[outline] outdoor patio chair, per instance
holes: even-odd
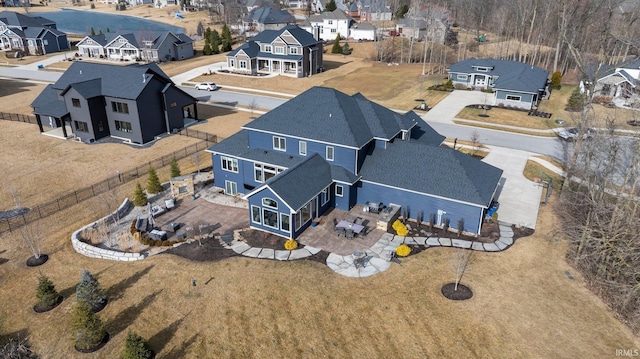
[[[354,222],[355,224],[359,225],[363,225],[363,218],[359,217],[357,217]]]
[[[345,232],[345,237],[349,239],[353,239],[354,237],[354,233],[352,229],[346,229]]]
[[[345,231],[345,229],[340,227],[334,227],[334,230],[338,237],[341,235],[342,235],[346,236]]]

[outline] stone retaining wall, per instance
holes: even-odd
[[[88,257],[119,261],[135,261],[145,259],[148,255],[139,253],[128,253],[96,247],[81,241],[79,237],[80,234],[84,229],[94,225],[95,222],[78,229],[71,236],[72,245],[76,252]],[[117,210],[121,218],[130,210],[132,204],[127,197]],[[111,215],[106,218],[107,221],[111,219]]]

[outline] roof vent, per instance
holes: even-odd
[[[332,116],[331,112],[329,115],[329,118],[333,117]]]
[[[142,83],[145,83],[146,81],[146,79],[145,74],[142,74]]]
[[[82,75],[82,70],[79,70],[79,74]]]

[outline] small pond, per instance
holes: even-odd
[[[88,10],[74,10],[65,8],[60,11],[43,13],[33,13],[28,15],[33,16],[41,16],[56,22],[58,30],[68,33],[89,35],[92,26],[96,34],[101,30],[105,34],[108,28],[110,32],[126,31],[142,31],[146,30],[161,31],[171,31],[177,33],[185,33],[183,28],[133,16],[95,12]]]

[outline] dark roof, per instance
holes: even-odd
[[[350,96],[332,88],[314,87],[299,95],[244,126],[243,128],[309,139],[322,142],[356,148],[360,148],[375,138],[390,140],[402,130],[407,130],[420,119],[415,113],[411,112],[407,115],[402,115],[383,107],[368,100],[360,94]]]
[[[498,77],[493,87],[496,90],[507,90],[530,93],[536,93],[545,88],[548,76],[548,71],[538,67],[516,61],[493,59],[486,58],[482,59],[471,58],[453,64],[448,70],[451,73],[480,73]],[[475,67],[486,67],[493,69],[485,73],[478,71]]]
[[[439,146],[444,141],[446,137],[440,134],[436,131],[429,125],[423,122],[416,125],[411,132],[411,139],[412,141],[428,145]]]
[[[33,113],[35,114],[55,117],[56,118],[60,118],[69,113],[64,102],[64,101],[58,99],[57,93],[52,84],[48,84],[45,88],[36,98],[31,104],[34,109]]]
[[[265,24],[279,24],[283,23],[290,24],[295,24],[296,21],[294,16],[286,10],[282,10],[274,8],[270,6],[262,6],[254,9],[245,17],[244,21],[249,22],[256,21],[254,22]]]
[[[121,36],[127,40],[132,45],[139,49],[147,47],[144,43],[151,40],[152,44],[148,47],[155,50],[162,44],[167,37],[171,36],[175,39],[174,43],[189,43],[194,41],[190,37],[182,33],[177,34],[170,31],[160,31],[147,30],[136,32],[125,31],[121,31],[104,35],[106,43],[99,42],[104,46],[110,43],[115,39]]]
[[[502,174],[502,170],[455,150],[445,147],[430,146],[410,141],[396,141],[388,144],[386,149],[376,148],[371,155],[366,158],[360,172],[363,181],[368,181],[398,188],[460,201],[485,207],[489,205]]]
[[[267,181],[265,184],[290,206],[292,210],[297,211],[318,194],[332,183],[331,169],[329,165],[320,155],[316,153],[308,157],[303,161]]]
[[[325,19],[330,20],[348,20],[352,18],[344,12],[346,11],[344,11],[340,9],[336,9],[336,10],[330,12],[326,11],[319,14],[309,16],[309,21],[314,22],[323,22]]]
[[[302,46],[307,46],[315,44],[320,42],[314,38],[312,34],[296,25],[288,25],[278,30],[266,30],[261,32],[252,38],[253,41],[260,43],[271,43],[277,38],[281,36],[285,31],[290,33],[300,44]]]
[[[260,47],[258,43],[252,40],[238,47],[227,54],[226,56],[230,57],[234,57],[235,56],[241,51],[242,51],[250,58],[255,58],[260,52]]]
[[[163,71],[154,63],[144,64],[135,64],[124,66],[84,62],[74,62],[56,82],[53,87],[59,90],[66,90],[69,85],[79,86],[82,87],[81,83],[96,79],[100,79],[101,86],[99,90],[102,95],[119,98],[136,99],[147,85],[152,76],[162,79],[166,82],[171,83],[171,81]]]
[[[85,81],[71,84],[60,94],[65,95],[63,94],[72,88],[76,90],[83,98],[88,99],[100,96],[102,95],[102,78],[96,78]]]
[[[55,26],[56,23],[53,21],[40,16],[28,16],[18,13],[10,11],[2,11],[0,14],[0,21],[8,25],[13,26],[18,26],[23,28],[28,27],[44,27]]]

